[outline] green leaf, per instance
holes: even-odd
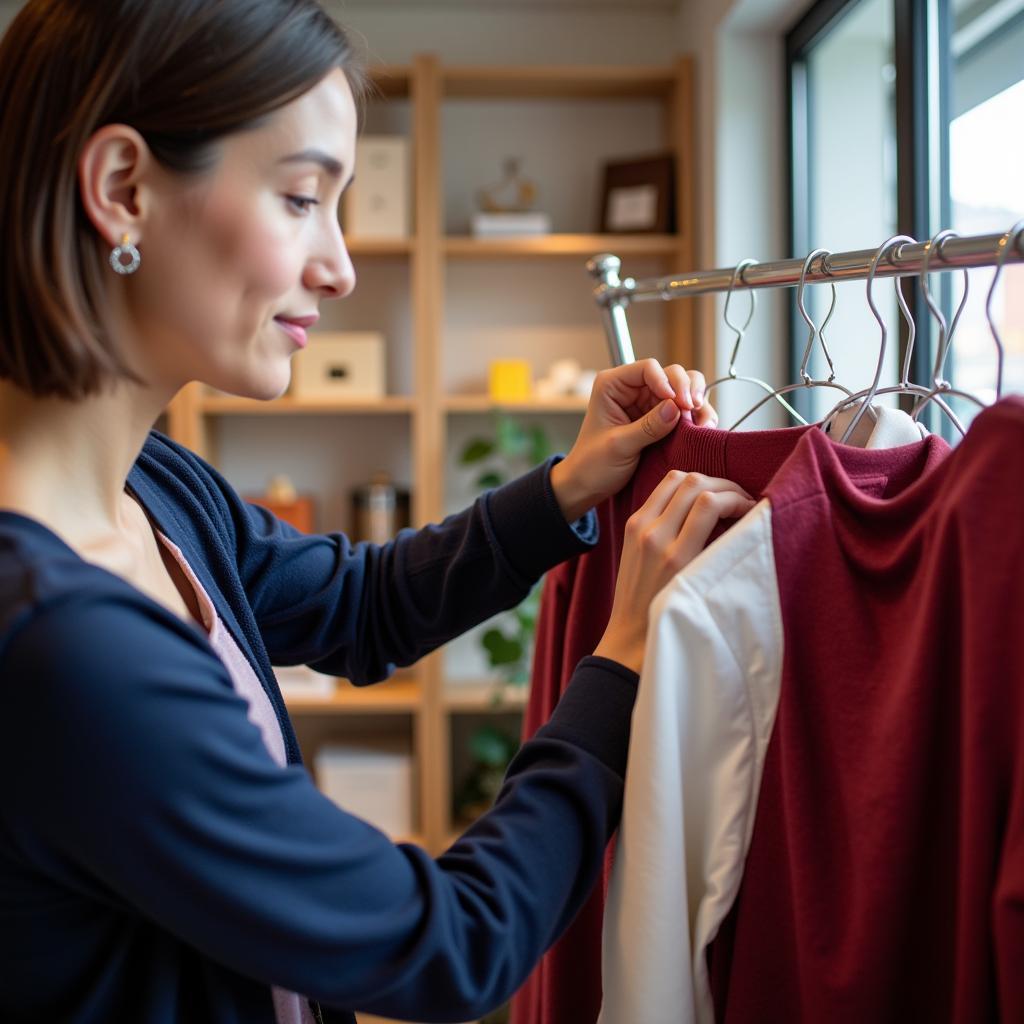
[[[523,633],[531,636],[536,626],[537,615],[528,608],[521,606],[515,610],[515,616]]]
[[[470,740],[470,752],[476,761],[490,768],[504,769],[514,754],[518,745],[516,740],[492,727],[484,726],[475,732]]]
[[[496,426],[498,452],[509,458],[522,458],[526,456],[529,448],[529,438],[521,426],[511,417],[501,415],[497,417]]]
[[[530,451],[531,461],[535,466],[545,461],[551,453],[551,444],[545,429],[539,425],[532,427],[529,433]]]
[[[461,464],[468,465],[481,461],[491,455],[495,450],[495,443],[486,439],[478,438],[469,441],[464,448],[461,454]]]
[[[481,490],[489,490],[501,486],[504,482],[503,478],[498,472],[490,471],[483,474],[477,478],[476,483],[477,488]]]
[[[482,638],[482,644],[489,654],[491,667],[497,667],[514,663],[523,657],[523,646],[517,639],[508,637],[498,629],[489,629]]]

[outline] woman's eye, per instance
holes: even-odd
[[[287,199],[293,208],[303,213],[308,213],[313,206],[319,205],[319,201],[314,198],[295,195],[288,195]]]

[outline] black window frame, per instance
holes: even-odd
[[[940,152],[936,167],[930,157],[930,113],[943,125],[947,122],[949,76],[931,72],[948,66],[948,0],[889,0],[893,5],[897,155],[897,233],[927,240],[938,228],[936,220],[949,224],[948,152]],[[815,0],[785,35],[787,155],[787,223],[789,252],[797,256],[829,241],[811,238],[805,210],[798,210],[794,201],[797,186],[808,193],[815,187],[808,163],[811,98],[808,93],[806,61],[811,51],[861,0]],[[919,289],[910,277],[900,283],[918,328],[912,360],[912,380],[929,380],[935,355],[927,308]],[[795,381],[803,348],[802,333],[794,299],[790,311],[790,375]],[[902,365],[908,339],[908,329],[901,319],[899,333],[899,360]],[[944,303],[948,302],[949,275],[944,275],[938,293]],[[930,81],[935,81],[937,109],[929,109]],[[929,23],[936,25],[931,44],[940,51],[929,54]],[[932,196],[940,197],[943,208],[932,214]],[[947,132],[938,132],[939,146],[948,147]]]

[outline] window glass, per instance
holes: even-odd
[[[1024,60],[1024,0],[953,0],[949,51],[948,198],[946,205],[948,225],[960,234],[1002,233],[1024,216],[1024,190],[1020,169],[1024,161]],[[993,270],[972,271],[968,299],[954,338],[947,373],[955,385],[990,402],[995,396],[996,352],[984,310]],[[1002,390],[1024,393],[1024,266],[1005,267],[993,298],[992,313],[1006,352]],[[966,402],[956,406],[958,413],[968,418],[978,410]],[[959,302],[961,281],[957,277],[955,293],[946,303]]]
[[[793,197],[807,209],[807,247],[841,251],[873,248],[895,233],[897,217],[895,85],[892,0],[862,0],[852,5],[806,53],[807,195]],[[838,381],[853,390],[870,385],[878,359],[880,331],[866,300],[864,281],[839,284],[835,315],[825,333],[835,363]],[[879,280],[874,289],[875,301],[890,327],[883,383],[896,381],[898,352],[897,310],[891,281]],[[807,309],[818,324],[826,316],[831,299],[830,288],[820,285],[806,289]],[[830,389],[815,389],[808,393],[810,415],[820,419],[834,404],[840,393]],[[810,366],[813,377],[827,377],[827,365],[817,350]],[[801,353],[807,335],[795,339]]]

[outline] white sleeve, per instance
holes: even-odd
[[[714,1017],[706,965],[706,950],[735,899],[750,841],[765,754],[773,726],[780,692],[783,636],[772,544],[770,504],[765,500],[689,565],[659,594],[653,605],[644,664],[632,725],[623,810],[604,922],[602,960],[604,1002],[598,1024],[713,1024]]]

